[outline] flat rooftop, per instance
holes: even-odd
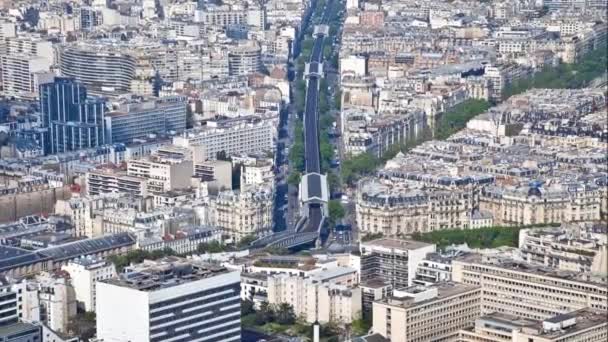
[[[550,277],[570,281],[595,285],[605,287],[607,278],[590,274],[591,273],[583,273],[559,270],[544,266],[531,264],[515,260],[506,255],[483,255],[475,253],[468,253],[456,257],[454,260],[468,263],[485,265],[518,272],[531,273],[539,276]]]
[[[156,261],[146,260],[143,263],[129,267],[119,278],[105,280],[104,282],[118,286],[131,288],[140,291],[145,291],[150,292],[208,278],[231,272],[225,267],[178,257],[171,256]]]
[[[419,306],[438,301],[440,301],[446,298],[476,290],[480,290],[481,287],[473,285],[450,282],[446,282],[431,287],[425,288],[426,290],[437,289],[437,295],[428,299],[417,301],[412,297],[397,297],[393,296],[379,300],[377,302],[388,305],[407,309],[408,308]],[[409,292],[412,294],[424,292],[422,291],[418,291],[416,292]]]
[[[389,238],[381,238],[370,241],[361,243],[361,247],[380,247],[393,249],[406,250],[412,250],[432,246],[433,244],[418,241]]]

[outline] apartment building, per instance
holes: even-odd
[[[426,120],[424,112],[412,109],[413,110],[402,110],[380,115],[373,114],[370,112],[346,112],[342,114],[345,126],[342,130],[345,153],[352,155],[357,155],[363,153],[370,153],[380,158],[388,151],[391,146],[404,144],[410,141],[415,141],[424,128]]]
[[[319,322],[323,323],[332,322],[350,323],[361,315],[362,304],[361,289],[356,284],[355,271],[347,267],[326,268],[321,272],[316,272],[308,277],[298,275],[280,274],[269,276],[267,280],[268,287],[267,291],[269,304],[287,303],[293,306],[296,316],[303,317],[309,323]]]
[[[206,161],[194,164],[194,176],[206,182],[214,182],[214,186],[219,190],[232,190],[232,164],[230,161],[218,160],[212,160],[210,161]]]
[[[275,146],[274,143],[275,129],[271,122],[262,120],[254,117],[241,118],[215,122],[209,122],[205,128],[188,130],[181,135],[173,138],[173,143],[178,146],[187,147],[195,145],[199,145],[204,146],[208,160],[216,160],[218,152],[225,152],[226,156],[254,153],[259,153],[262,151],[274,151]]]
[[[51,63],[45,58],[37,56],[18,55],[8,54],[4,55],[0,54],[0,80],[2,80],[2,95],[9,97],[14,97],[19,99],[34,100],[39,96],[39,85],[50,82],[54,78],[54,74],[50,70]]]
[[[88,256],[71,261],[66,265],[62,266],[62,270],[66,272],[70,275],[70,283],[74,290],[77,306],[87,312],[96,312],[97,295],[96,284],[100,281],[113,278],[117,276],[116,269],[113,263],[102,259]]]
[[[154,155],[147,158],[129,161],[127,167],[127,173],[129,176],[146,179],[148,193],[162,192],[187,188],[191,186],[191,178],[193,174],[193,161],[180,158],[176,159],[172,158],[164,158],[158,155]]]
[[[607,274],[608,270],[608,256],[607,245],[591,232],[582,226],[565,226],[557,228],[535,229],[522,229],[519,234],[519,249],[522,256],[527,262],[545,266],[558,270],[584,273]]]
[[[113,192],[114,193],[125,193],[130,194],[136,197],[144,197],[148,195],[147,179],[140,177],[131,176],[126,173],[113,170],[103,169],[98,169],[96,170],[92,170],[86,173],[86,191],[89,196],[99,195],[105,193]]]
[[[605,341],[608,336],[606,311],[594,310],[586,308],[565,314],[559,315],[543,320],[533,320],[501,313],[494,313],[483,316],[476,320],[473,328],[460,330],[456,342],[527,342],[531,341],[548,342],[566,342],[583,341],[596,342]]]
[[[97,307],[97,337],[106,341],[124,341],[126,336],[133,342],[162,341],[166,342],[179,340],[196,341],[216,340],[239,341],[241,337],[240,314],[240,279],[239,272],[176,257],[170,257],[156,261],[149,261],[129,267],[120,278],[101,281],[97,285],[98,300]]]
[[[271,232],[273,223],[274,192],[273,189],[266,187],[259,187],[250,189],[238,191],[239,190],[220,191],[213,201],[210,204],[210,210],[211,224],[221,228],[233,239],[237,241],[248,235],[253,235],[258,236]]]
[[[602,189],[596,185],[588,184],[544,184],[537,182],[531,182],[527,185],[511,186],[489,186],[482,189],[479,196],[479,208],[492,214],[494,218],[494,223],[500,225],[521,225],[563,223],[599,220],[601,216]]]
[[[374,280],[378,280],[391,285],[393,289],[399,289],[411,286],[415,277],[417,267],[428,254],[435,252],[435,245],[416,241],[384,238],[360,243],[361,261],[361,282],[364,283]]]
[[[174,132],[178,133],[186,129],[186,98],[181,96],[172,96],[151,100],[121,104],[117,110],[105,113],[105,124],[106,136],[110,143],[127,143],[133,141],[133,139],[145,137],[151,134],[165,134],[170,132]]]
[[[87,43],[67,45],[63,46],[60,53],[60,62],[59,64],[62,75],[73,78],[85,85],[91,94],[101,96],[114,96],[124,94],[130,92],[131,82],[135,78],[136,65],[136,61],[134,57],[124,52],[130,50],[131,46],[119,46],[114,40],[106,43]]]
[[[3,311],[2,316],[0,319],[0,341],[20,342],[37,341],[42,341],[42,326],[28,323],[19,322],[20,313],[24,311],[24,305],[21,299],[23,291],[21,291],[13,286],[4,283],[0,288],[0,300],[3,304]]]
[[[416,286],[398,290],[394,290],[392,296],[373,303],[373,331],[394,342],[419,341],[446,341],[456,339],[460,330],[473,325],[475,321],[481,314],[481,288],[477,286],[451,283],[443,283],[436,286],[427,288]]]
[[[515,261],[507,257],[475,254],[469,254],[452,260],[452,281],[482,287],[482,310],[484,314],[495,312],[503,313],[533,319],[542,320],[553,316],[588,307],[593,309],[608,310],[608,290],[605,285],[605,279],[594,277],[588,274],[565,272]]]
[[[360,231],[367,233],[382,233],[386,236],[395,236],[401,234],[407,234],[445,229],[465,229],[469,228],[472,205],[472,195],[470,191],[459,189],[455,189],[451,191],[413,186],[405,182],[373,179],[365,179],[359,182],[356,201],[356,218]]]

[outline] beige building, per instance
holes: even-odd
[[[488,186],[481,190],[479,197],[479,209],[492,213],[495,225],[527,225],[586,221],[599,220],[602,200],[602,192],[598,187],[587,185],[554,184],[546,186],[524,186],[512,187]]]
[[[542,321],[523,318],[501,313],[495,313],[483,316],[476,320],[474,328],[461,330],[457,338],[457,342],[557,342],[582,341],[595,342],[606,341],[608,334],[606,315],[605,311],[586,309],[582,309],[567,314],[555,316]]]
[[[469,229],[472,201],[471,194],[467,191],[455,189],[451,191],[428,189],[424,189],[396,182],[372,180],[362,180],[358,186],[356,205],[356,218],[359,229],[365,233],[381,233],[387,236],[392,236],[445,229]]]
[[[570,227],[566,227],[539,229],[524,229],[519,231],[519,248],[522,256],[527,262],[547,266],[559,270],[575,272],[601,274],[606,275],[608,268],[608,255],[607,246],[604,241],[597,240],[594,234],[586,231],[584,226],[576,226]]]
[[[394,342],[429,341],[436,341],[453,340],[458,334],[459,330],[473,325],[475,321],[481,314],[481,287],[463,284],[445,283],[437,286],[426,288],[417,286],[393,291],[393,296],[373,303],[373,331]]]
[[[515,261],[503,256],[497,256],[474,254],[468,254],[452,261],[452,281],[482,287],[482,310],[484,314],[496,312],[533,319],[542,320],[553,316],[588,307],[595,309],[606,310],[608,306],[606,279],[595,278],[588,274],[584,274],[559,271]]]
[[[131,160],[128,163],[127,175],[135,177],[147,179],[147,191],[152,193],[157,192],[162,192],[186,188],[190,187],[193,174],[193,164],[192,160],[176,159],[162,158],[158,156],[152,156],[147,159]]]
[[[258,187],[260,188],[241,191],[221,191],[210,203],[210,224],[221,228],[233,239],[237,241],[248,235],[260,235],[272,231],[274,195],[272,188],[264,187]]]
[[[356,273],[353,269],[345,267],[328,268],[309,277],[284,274],[279,274],[268,277],[268,302],[272,304],[289,303],[294,309],[295,314],[310,323],[318,322],[325,323],[330,322],[349,323],[361,316],[362,306],[362,299],[361,290],[356,284]]]
[[[146,178],[130,176],[124,172],[107,169],[100,169],[87,172],[86,177],[86,193],[90,196],[98,195],[106,193],[124,193],[139,197],[143,197],[147,196],[147,183]]]

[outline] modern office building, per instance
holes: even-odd
[[[130,92],[131,81],[135,78],[136,61],[132,56],[121,51],[110,44],[84,44],[80,45],[69,45],[62,48],[60,55],[60,69],[63,76],[71,77],[85,85],[90,93],[94,95],[103,95],[108,96],[125,94]]]
[[[496,312],[532,319],[540,320],[588,307],[593,309],[608,310],[608,290],[606,286],[605,279],[593,277],[589,274],[560,271],[541,266],[535,266],[524,262],[520,262],[501,256],[484,256],[477,254],[469,254],[452,260],[452,280],[459,283],[481,286],[482,290],[482,310],[484,314]]]
[[[373,331],[393,342],[420,341],[449,341],[458,336],[459,330],[472,326],[477,318],[481,316],[481,288],[477,286],[451,283],[444,283],[428,288],[416,286],[400,290],[394,290],[392,296],[373,303]]]
[[[240,306],[240,276],[238,271],[230,271],[223,267],[210,265],[175,257],[169,257],[158,261],[149,261],[130,267],[117,279],[105,280],[97,284],[98,301],[97,306],[97,338],[107,342],[148,342],[241,341]]]
[[[133,139],[145,137],[151,134],[165,134],[171,132],[180,132],[186,129],[187,102],[185,97],[181,96],[171,96],[157,99],[151,99],[121,104],[118,110],[107,112],[105,116],[105,123],[106,135],[110,143],[125,143],[133,141]]]
[[[229,73],[231,76],[246,75],[262,71],[261,48],[254,42],[250,42],[246,44],[235,45],[228,53],[229,69]]]
[[[105,103],[102,99],[87,97],[87,88],[73,79],[56,77],[52,83],[45,83],[40,86],[40,108],[43,126],[48,129],[48,138],[44,148],[45,153],[54,154],[101,146],[105,143],[105,133],[103,127]]]
[[[393,289],[400,289],[412,286],[418,265],[424,260],[427,254],[435,252],[435,245],[416,241],[384,238],[360,243],[361,261],[361,282],[364,283],[373,280],[379,280],[387,284],[391,285]]]

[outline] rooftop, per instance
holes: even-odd
[[[154,291],[179,285],[231,272],[226,267],[186,259],[178,257],[167,257],[155,261],[145,260],[143,263],[129,267],[119,278],[107,280],[104,282],[118,286],[131,288],[140,291]]]
[[[381,238],[379,239],[361,243],[361,247],[369,247],[367,248],[380,247],[393,249],[406,250],[413,250],[428,247],[434,245],[428,243],[410,240],[406,240],[390,238]]]
[[[392,306],[397,306],[405,309],[417,306],[424,305],[429,303],[446,299],[446,298],[480,289],[479,286],[450,282],[446,282],[430,287],[415,287],[406,288],[403,292],[412,294],[412,296],[397,297],[393,296],[380,300],[377,302]],[[415,295],[425,293],[423,292],[436,293],[436,295],[432,295],[428,297],[423,297],[421,301],[417,299]]]

